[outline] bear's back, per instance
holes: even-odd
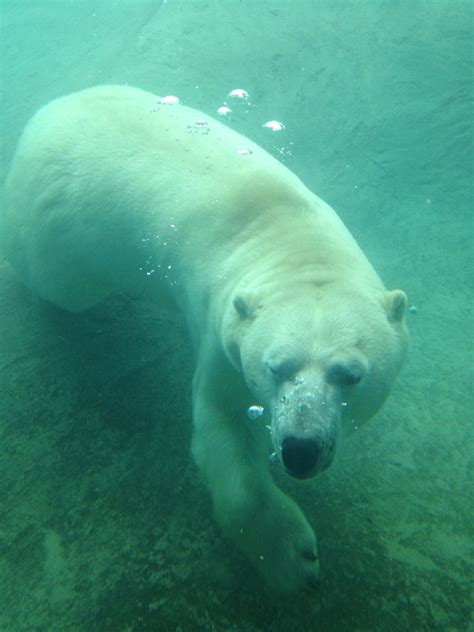
[[[296,176],[258,145],[212,118],[180,104],[168,105],[155,95],[136,88],[110,85],[87,89],[55,100],[39,110],[24,130],[7,181],[0,237],[2,248],[29,286],[51,302],[74,311],[92,306],[113,291],[151,285],[147,272],[181,269],[181,277],[162,274],[163,285],[193,283],[198,265],[200,281],[221,267],[233,248],[239,247],[239,275],[244,274],[242,259],[250,269],[256,264],[252,236],[259,234],[259,262],[289,244],[277,245],[297,227],[315,247],[326,242],[328,227],[338,246],[355,251],[356,259],[364,257],[334,211],[306,188]],[[248,240],[247,255],[241,248]],[[282,217],[285,229],[279,228]]]

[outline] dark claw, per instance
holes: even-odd
[[[319,559],[318,558],[317,554],[313,551],[309,549],[305,550],[303,553],[304,560],[305,559],[309,561],[316,561]]]

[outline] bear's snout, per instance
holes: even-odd
[[[304,479],[313,476],[315,473],[321,452],[321,448],[316,440],[307,438],[301,438],[294,436],[288,436],[283,440],[281,448],[281,455],[282,461],[288,473],[298,479]]]
[[[339,390],[320,382],[307,380],[294,383],[280,399],[274,410],[272,417],[272,438],[275,452],[282,462],[288,474],[299,479],[311,478],[331,465],[335,450],[340,423],[341,409]]]

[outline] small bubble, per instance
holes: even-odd
[[[263,414],[264,410],[263,406],[259,405],[251,405],[247,410],[247,415],[251,420],[255,420]]]
[[[233,98],[243,99],[246,100],[249,98],[249,94],[246,90],[242,89],[233,89],[230,93],[229,91],[228,97]]]
[[[225,116],[229,115],[232,111],[228,106],[224,105],[217,109],[217,114],[221,116]]]
[[[277,131],[281,131],[285,129],[285,125],[282,123],[276,120],[269,120],[261,126],[270,129],[275,132]]]
[[[159,102],[160,104],[167,105],[174,105],[179,104],[180,100],[177,96],[169,95],[168,96],[162,97]]]

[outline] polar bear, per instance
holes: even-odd
[[[26,283],[43,298],[71,311],[86,310],[117,290],[142,294],[168,303],[184,314],[194,346],[196,367],[193,383],[193,455],[210,489],[217,519],[227,535],[246,553],[273,589],[283,593],[313,588],[318,585],[319,565],[315,535],[299,506],[275,485],[269,466],[269,454],[279,460],[288,474],[299,479],[310,478],[330,465],[342,428],[367,421],[383,403],[400,368],[408,344],[404,317],[407,296],[400,290],[387,291],[371,265],[334,211],[305,187],[295,175],[256,144],[204,114],[138,89],[110,85],[84,90],[56,100],[39,110],[24,130],[6,182],[0,233],[3,249]],[[245,413],[252,404],[264,411],[258,422],[251,422]]]

